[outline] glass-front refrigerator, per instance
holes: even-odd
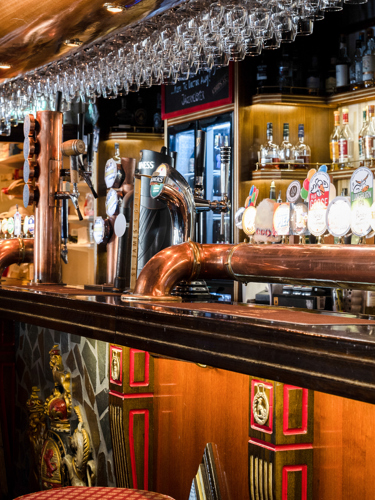
[[[187,122],[173,126],[168,127],[168,141],[170,150],[178,152],[176,168],[185,178],[194,192],[195,178],[195,147],[197,130],[204,130],[206,134],[206,144],[205,165],[203,176],[204,198],[213,201],[221,199],[221,183],[220,146],[231,146],[231,159],[229,173],[229,199],[233,206],[233,126],[232,113],[225,113],[200,120]],[[230,208],[224,215],[222,221],[222,214],[211,210],[197,211],[196,236],[196,241],[200,243],[233,243],[233,228],[231,212],[234,208]],[[214,280],[208,283],[211,292],[219,294],[219,299],[228,301],[232,298],[233,285],[231,281]]]

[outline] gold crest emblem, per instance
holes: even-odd
[[[254,397],[252,407],[254,419],[258,425],[264,425],[267,423],[269,416],[269,403],[268,398],[265,392],[265,386],[262,384],[256,384],[257,392]]]

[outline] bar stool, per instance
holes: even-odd
[[[33,500],[174,500],[172,497],[154,492],[124,488],[108,487],[76,487],[72,487],[54,488],[53,489],[41,491],[18,497],[14,500],[24,499]]]

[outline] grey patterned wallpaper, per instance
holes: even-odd
[[[39,396],[44,401],[51,393],[54,386],[51,370],[49,366],[49,352],[55,344],[59,345],[65,369],[71,372],[71,390],[73,401],[73,406],[80,405],[83,416],[88,425],[84,426],[90,435],[92,447],[92,454],[97,466],[97,475],[96,486],[115,486],[112,447],[109,424],[108,399],[109,382],[108,377],[108,344],[102,342],[60,332],[23,323],[15,323],[16,353],[16,452],[14,459],[18,479],[15,494],[20,495],[33,491],[30,485],[30,466],[29,455],[24,451],[28,449],[29,444],[27,435],[28,415],[26,409],[26,402],[30,396],[32,387],[37,385],[40,389]]]

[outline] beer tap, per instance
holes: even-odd
[[[95,199],[99,198],[92,183],[92,176],[93,154],[93,145],[94,147],[93,135],[91,132],[88,136],[87,162],[87,169],[85,169],[84,164],[79,156],[79,171],[81,176],[86,183],[90,189]]]
[[[79,174],[79,163],[78,156],[85,151],[85,145],[83,141],[79,139],[67,141],[62,144],[62,152],[64,156],[69,156],[70,160],[70,180],[73,186],[72,192],[68,191],[59,191],[55,193],[55,198],[59,200],[65,200],[70,199],[74,206],[78,216],[79,220],[83,220],[83,217],[80,211],[78,202],[79,194],[78,188]],[[67,174],[63,171],[61,171],[63,175]]]
[[[231,153],[231,147],[223,146],[220,148],[221,170],[220,176],[221,194],[221,199],[219,203],[219,208],[221,215],[220,232],[220,236],[223,242],[229,242],[229,235],[227,234],[225,222],[225,213],[229,211],[230,205],[229,196],[229,173]]]
[[[92,183],[92,175],[93,153],[93,148],[94,144],[93,137],[92,133],[87,136],[88,145],[87,152],[87,170],[85,167],[83,159],[81,153],[78,157],[79,174],[82,179],[87,185],[91,191],[95,199],[99,198]],[[84,115],[79,113],[78,118],[78,139],[83,140]]]
[[[220,174],[220,200],[208,200],[204,198],[203,177],[205,154],[205,132],[199,129],[197,132],[195,162],[195,180],[194,199],[197,211],[199,212],[200,226],[202,229],[202,219],[203,211],[213,210],[211,211],[221,214],[220,233],[222,241],[228,241],[229,237],[225,233],[225,214],[230,209],[229,190],[229,172],[230,166],[231,148],[226,146],[220,146],[221,169]]]

